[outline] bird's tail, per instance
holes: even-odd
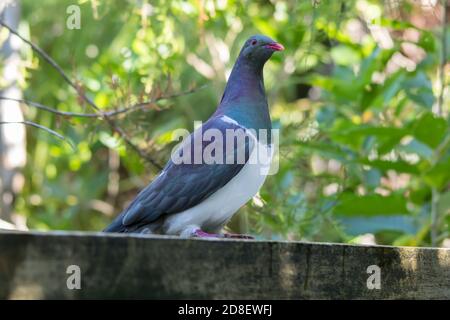
[[[122,233],[126,232],[127,229],[122,223],[121,213],[115,220],[102,231],[105,232],[111,232]]]

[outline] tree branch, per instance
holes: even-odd
[[[114,111],[110,114],[101,111],[101,110],[94,102],[94,101],[85,94],[80,86],[74,83],[67,75],[57,62],[52,59],[47,53],[35,44],[22,36],[8,25],[2,20],[0,20],[0,25],[8,29],[10,33],[15,35],[27,44],[42,58],[59,73],[66,83],[74,89],[79,96],[84,101],[97,112],[95,117],[101,117],[106,121],[113,131],[119,134],[124,141],[143,158],[161,171],[162,167],[158,162],[132,142],[132,141],[126,134],[115,122],[111,117],[115,115],[141,109],[145,107],[145,106],[155,102],[147,102],[139,103],[131,107]],[[33,104],[28,104],[46,111],[53,112],[55,109],[39,104],[33,102]],[[171,96],[173,97],[182,95],[182,93]],[[93,117],[90,113],[88,117]],[[158,99],[162,101],[162,98]],[[60,110],[59,113],[63,113]]]
[[[106,112],[108,116],[115,116],[120,114],[129,113],[140,110],[144,109],[147,106],[156,103],[160,101],[173,99],[181,96],[185,96],[191,94],[192,94],[203,89],[207,87],[207,85],[202,85],[202,86],[190,89],[191,90],[184,91],[169,95],[162,96],[157,98],[148,100],[143,102],[137,103],[129,107],[113,111]]]
[[[0,125],[15,124],[21,124],[30,126],[43,130],[59,139],[64,141],[68,143],[72,148],[74,151],[76,148],[71,141],[62,135],[55,131],[51,129],[37,123],[30,121],[24,120],[26,121],[0,121]]]
[[[28,106],[34,107],[38,109],[53,113],[54,114],[59,116],[72,117],[93,118],[101,117],[101,115],[97,113],[87,114],[89,113],[80,113],[61,111],[57,109],[44,105],[40,103],[24,99],[20,99],[1,96],[0,95],[0,100],[12,101],[27,105]]]
[[[189,90],[169,95],[162,96],[157,98],[134,104],[132,106],[116,110],[106,111],[102,111],[95,113],[82,113],[63,111],[30,100],[13,98],[8,97],[0,96],[0,100],[14,101],[20,103],[42,110],[52,113],[59,116],[69,117],[90,118],[100,118],[105,116],[110,117],[114,117],[123,114],[131,113],[143,109],[149,105],[159,102],[159,101],[168,100],[182,96],[188,95],[196,92],[206,87],[205,85],[200,87],[194,88]]]

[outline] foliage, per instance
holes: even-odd
[[[138,146],[146,150],[161,164],[167,159],[174,143],[171,139],[173,131],[182,126],[192,130],[194,120],[205,120],[215,109],[228,74],[243,41],[252,33],[264,33],[278,40],[288,49],[266,65],[265,78],[274,126],[281,129],[279,173],[269,177],[260,192],[231,223],[231,229],[259,234],[264,238],[281,238],[323,241],[352,241],[361,234],[373,233],[378,243],[402,245],[430,245],[431,210],[437,210],[437,230],[441,241],[450,233],[450,137],[447,99],[438,113],[439,75],[442,58],[441,28],[439,24],[426,28],[415,26],[411,19],[419,13],[413,2],[404,1],[401,9],[404,19],[400,20],[389,12],[383,1],[151,1],[79,1],[82,17],[81,30],[70,30],[65,27],[66,9],[73,1],[48,0],[40,2],[24,0],[20,30],[53,57],[73,79],[84,85],[83,89],[105,110],[126,106],[140,100],[207,84],[207,88],[179,98],[161,101],[140,112],[131,113],[118,119],[120,124]],[[76,146],[76,151],[43,132],[28,129],[28,163],[25,169],[26,185],[16,202],[16,211],[26,216],[31,228],[99,230],[159,171],[148,165],[100,120],[58,117],[29,107],[25,111],[26,118],[64,133]],[[22,51],[25,95],[27,99],[72,112],[92,112],[62,80],[52,68],[25,46]],[[392,46],[383,45],[371,32],[364,31],[367,26],[389,31]],[[405,34],[417,34],[417,40],[405,40]],[[360,26],[359,36],[355,36],[354,26]],[[408,48],[415,53],[408,57]]]

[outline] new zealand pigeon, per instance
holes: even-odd
[[[254,35],[246,41],[233,68],[221,100],[215,113],[180,144],[162,171],[104,231],[109,232],[154,233],[158,234],[179,235],[183,237],[205,237],[252,238],[244,235],[220,234],[221,230],[239,208],[254,196],[263,184],[268,173],[268,169],[273,150],[271,138],[271,123],[263,79],[263,66],[274,52],[284,50],[283,46],[265,35]]]

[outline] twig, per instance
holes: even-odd
[[[96,111],[100,114],[100,117],[104,119],[112,129],[114,131],[119,134],[124,141],[142,157],[149,162],[161,171],[162,167],[158,162],[137,146],[136,146],[120,127],[116,124],[114,120],[110,118],[110,115],[101,112],[101,109],[95,104],[93,100],[88,97],[83,91],[81,87],[73,82],[67,75],[57,62],[52,59],[47,53],[35,44],[22,36],[8,25],[2,20],[0,20],[0,25],[6,28],[13,34],[19,38],[27,44],[36,52],[59,73],[64,80],[71,86],[84,101]],[[142,108],[149,103],[141,103],[136,109]]]
[[[202,85],[202,86],[190,89],[190,90],[185,91],[169,95],[163,96],[153,99],[135,104],[127,108],[125,108],[113,111],[107,112],[107,116],[115,116],[121,114],[128,113],[136,111],[141,110],[147,106],[163,100],[167,100],[176,98],[182,96],[188,95],[194,93],[207,87],[207,85]]]
[[[71,141],[62,135],[55,131],[51,129],[37,123],[30,121],[24,120],[26,121],[0,121],[0,125],[15,124],[21,124],[30,126],[43,130],[59,139],[64,141],[68,143],[72,148],[74,151],[76,148]]]
[[[38,109],[53,113],[54,114],[61,116],[69,117],[73,117],[94,118],[99,117],[102,115],[95,113],[90,114],[84,113],[80,113],[61,111],[51,107],[44,105],[40,103],[24,99],[20,99],[1,96],[0,95],[0,100],[12,101],[16,102],[37,108]]]
[[[36,52],[48,63],[59,73],[68,84],[74,88],[81,97],[93,107],[96,109],[98,109],[96,105],[88,98],[84,96],[81,92],[80,88],[73,83],[62,69],[46,52],[36,45],[29,40],[23,37],[17,32],[8,25],[2,20],[0,20],[0,25],[8,29],[10,33],[14,34],[16,36],[26,43]]]
[[[158,169],[161,170],[164,168],[158,163],[144,151],[132,142],[131,140],[121,127],[117,126],[114,124],[110,124],[114,131],[118,133],[125,142],[141,157],[150,163]]]
[[[92,118],[100,118],[105,116],[110,117],[118,116],[119,115],[133,112],[144,109],[147,106],[164,100],[168,100],[194,93],[206,87],[207,86],[202,86],[174,94],[162,96],[157,98],[135,104],[129,107],[116,110],[106,111],[101,111],[97,113],[82,113],[63,111],[30,100],[13,98],[8,97],[0,96],[0,100],[4,100],[13,101],[20,103],[46,111],[60,116],[69,117]]]

